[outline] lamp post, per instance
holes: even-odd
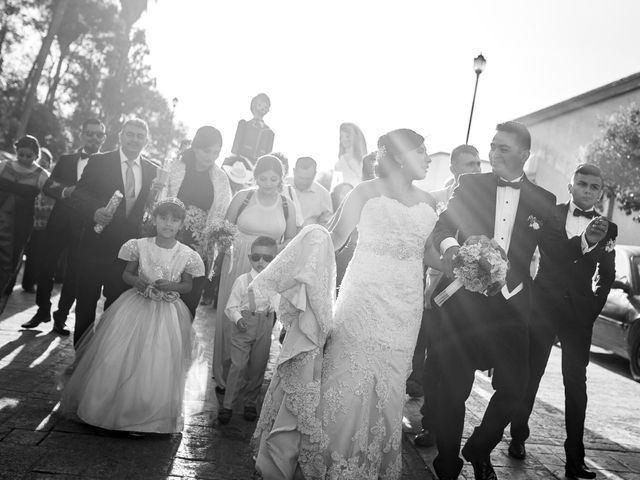
[[[166,165],[166,158],[173,141],[174,120],[175,112],[176,107],[179,101],[177,97],[172,98],[172,107],[170,121],[168,140],[166,149],[165,154],[165,158],[163,162],[163,166]]]
[[[486,65],[486,60],[481,53],[474,59],[474,70],[476,74],[476,78],[474,91],[469,120],[468,128],[466,137],[465,144],[468,144],[471,126],[474,109],[479,77],[482,72],[483,72]]]

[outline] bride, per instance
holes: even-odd
[[[317,401],[314,405],[314,421],[297,418],[291,427],[278,428],[276,416],[283,415],[283,404],[295,417],[302,417],[304,408],[296,398],[284,399],[275,407],[277,393],[273,390],[284,389],[286,394],[310,384],[303,379],[280,383],[275,375],[269,388],[254,438],[260,439],[256,467],[265,479],[292,478],[295,470],[306,479],[398,479],[401,474],[401,435],[405,385],[420,324],[423,301],[423,261],[435,266],[439,259],[427,240],[437,220],[434,198],[411,183],[424,178],[430,162],[422,136],[408,129],[398,129],[383,135],[378,142],[378,178],[358,185],[348,196],[330,237],[334,250],[342,247],[355,227],[359,232],[358,243],[341,285],[333,313],[332,328],[324,345],[318,349],[321,360]],[[270,272],[294,276],[285,266],[287,255],[286,249],[272,264]],[[296,434],[288,444],[269,441],[288,428],[296,429]],[[313,395],[298,395],[300,399],[313,403]],[[291,251],[304,241],[299,239],[290,245]]]

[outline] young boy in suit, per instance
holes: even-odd
[[[225,313],[235,324],[230,341],[231,366],[228,375],[223,404],[218,416],[220,423],[225,424],[231,420],[233,406],[241,393],[244,406],[243,418],[248,421],[254,421],[257,416],[257,402],[269,357],[271,342],[271,333],[274,323],[274,316],[279,296],[271,298],[263,297],[248,287],[251,282],[273,259],[277,253],[277,242],[270,237],[260,236],[253,242],[249,256],[252,270],[238,277],[234,282],[230,296],[226,306]]]

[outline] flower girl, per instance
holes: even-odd
[[[152,217],[158,236],[129,240],[121,247],[118,257],[128,262],[123,275],[124,282],[134,287],[121,295],[104,313],[93,329],[89,329],[79,342],[72,374],[62,395],[61,411],[77,415],[82,421],[105,429],[135,432],[170,433],[181,431],[183,426],[182,403],[186,376],[191,360],[192,325],[190,312],[179,297],[192,289],[192,277],[204,276],[204,265],[198,254],[174,238],[182,226],[185,216],[185,206],[179,199],[169,198],[158,203],[153,210]]]

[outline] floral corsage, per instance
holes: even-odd
[[[610,238],[605,245],[604,250],[608,253],[613,251],[615,247],[616,243],[615,239],[611,238]]]
[[[538,230],[542,227],[543,223],[543,222],[533,215],[528,216],[529,228],[531,228],[534,230]]]

